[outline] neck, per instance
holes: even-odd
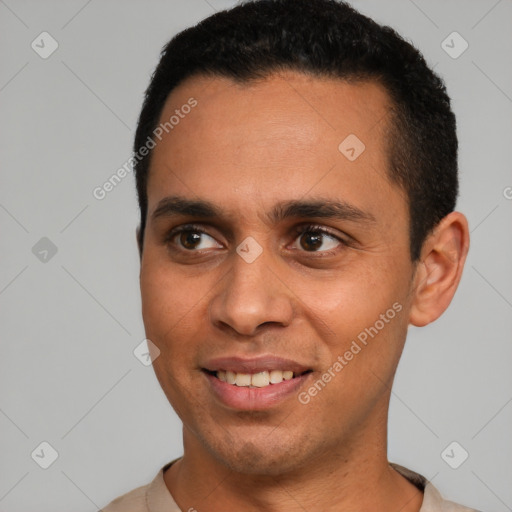
[[[229,509],[239,509],[245,512],[302,512],[306,510],[321,510],[325,512],[335,512],[377,510],[399,510],[403,512],[419,512],[424,494],[389,466],[386,453],[386,427],[377,441],[374,432],[372,436],[363,435],[347,444],[350,448],[329,449],[314,456],[306,466],[278,476],[246,474],[235,473],[217,460],[192,436],[184,434],[184,457],[173,464],[166,472],[164,477],[167,487],[183,511],[207,510],[211,512],[221,512]]]

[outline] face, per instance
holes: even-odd
[[[159,383],[184,424],[185,450],[243,473],[283,474],[334,452],[344,457],[365,443],[366,450],[379,431],[384,438],[390,385],[406,338],[413,272],[409,249],[407,200],[401,190],[389,182],[386,143],[388,97],[378,83],[351,84],[289,72],[257,83],[240,85],[224,78],[193,77],[180,85],[169,97],[161,117],[162,124],[179,110],[181,119],[161,138],[153,152],[148,183],[148,219],[145,232],[140,277],[146,335],[161,351],[153,364]],[[194,109],[183,108],[192,97],[198,102]]]

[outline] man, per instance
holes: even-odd
[[[104,512],[251,511],[467,511],[471,509],[448,502],[421,476],[387,461],[387,417],[392,382],[410,324],[424,327],[446,310],[458,286],[470,242],[466,217],[454,210],[458,187],[455,121],[443,83],[426,65],[420,53],[390,29],[377,24],[336,0],[259,0],[214,15],[175,37],[165,48],[146,95],[136,135],[134,159],[141,216],[138,240],[141,259],[140,278],[144,321],[157,379],[183,423],[184,456],[162,468],[152,483],[113,501]]]

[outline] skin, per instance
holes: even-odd
[[[377,83],[348,84],[338,80],[320,79],[289,71],[243,86],[224,78],[191,77],[169,95],[160,120],[165,121],[193,96],[199,103],[153,150],[148,186],[148,217],[141,255],[140,285],[146,334],[161,351],[152,366],[170,403],[183,421],[184,457],[165,471],[165,483],[181,509],[214,512],[230,509],[248,511],[354,511],[373,510],[418,511],[423,498],[422,493],[390,467],[387,460],[387,421],[391,384],[406,338],[408,324],[423,326],[437,319],[448,306],[459,283],[469,243],[467,221],[458,211],[445,217],[424,244],[419,263],[410,261],[407,199],[402,190],[390,182],[387,173],[386,132],[389,97]],[[212,357],[274,355],[295,360],[313,370],[300,392],[308,389],[348,349],[361,331],[373,325],[396,302],[403,308],[306,406],[294,394],[274,407],[256,411],[236,411],[215,400],[201,367]],[[270,220],[268,214],[277,204],[294,200],[342,201],[364,212],[367,219],[306,216]],[[222,211],[214,218],[186,215],[154,215],[161,201],[170,196],[208,201]],[[355,134],[365,145],[365,151],[352,163],[337,148],[348,134]],[[248,264],[235,250],[250,235],[262,249],[260,257]],[[168,235],[172,229],[192,222],[207,234],[190,236]],[[311,224],[329,230],[331,234],[314,238],[315,233],[296,234],[295,227]]]

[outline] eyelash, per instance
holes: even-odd
[[[302,235],[306,233],[322,234],[338,241],[342,247],[349,246],[347,242],[329,230],[317,224],[303,224],[294,228],[295,240]],[[193,232],[207,235],[211,237],[211,235],[199,225],[193,224],[187,224],[172,229],[166,236],[164,241],[167,245],[172,244],[175,237],[185,232]],[[301,252],[312,254],[319,254],[326,256],[335,254],[340,249],[320,251],[303,251]],[[183,249],[178,247],[178,250],[190,253],[199,251]]]

